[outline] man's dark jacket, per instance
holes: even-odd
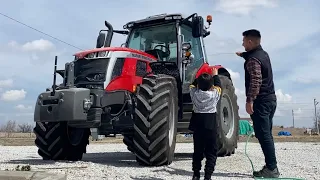
[[[245,74],[245,82],[246,94],[247,94],[249,89],[250,83],[250,75],[246,67],[248,60],[253,58],[259,62],[261,66],[262,79],[262,83],[260,89],[260,91],[256,99],[257,100],[276,100],[275,89],[274,87],[273,76],[272,68],[269,56],[267,52],[263,50],[263,49],[260,44],[258,47],[250,51],[242,53],[242,57],[246,60],[244,64]]]

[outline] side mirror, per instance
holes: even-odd
[[[192,19],[192,34],[194,38],[197,38],[203,36],[204,21],[202,17],[200,16],[194,16]]]
[[[191,48],[191,44],[187,42],[183,42],[185,43],[182,43],[182,50],[185,51],[189,51]]]
[[[97,40],[96,47],[96,48],[100,48],[104,46],[106,36],[105,33],[99,33]]]

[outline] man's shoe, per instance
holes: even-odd
[[[280,174],[278,170],[278,168],[276,168],[273,170],[268,169],[265,165],[262,169],[263,170],[258,171],[254,171],[253,174],[254,177],[272,178],[277,178],[281,175]]]
[[[200,177],[196,176],[193,176],[192,180],[200,180]]]

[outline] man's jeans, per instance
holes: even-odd
[[[277,166],[274,143],[273,138],[272,131],[273,121],[273,117],[275,113],[277,105],[277,102],[274,100],[270,101],[262,101],[264,100],[260,101],[254,102],[253,106],[253,110],[254,112],[251,116],[251,118],[253,122],[254,130],[256,138],[258,139],[265,157],[265,162],[268,169],[272,170],[276,168]]]

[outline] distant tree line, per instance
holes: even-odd
[[[32,125],[28,123],[23,123],[19,124],[14,120],[9,120],[4,124],[0,126],[0,132],[5,133],[7,137],[11,137],[12,133],[32,133],[33,129],[33,125]]]

